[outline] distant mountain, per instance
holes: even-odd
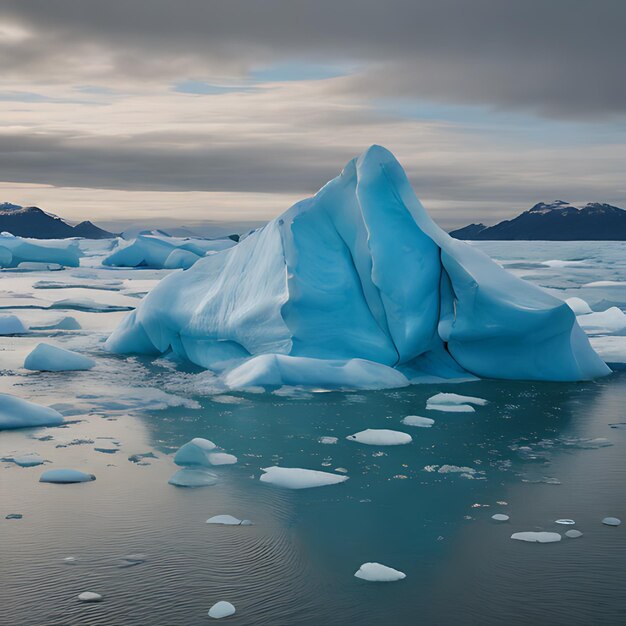
[[[579,208],[560,200],[549,203],[541,202],[511,220],[506,220],[490,227],[475,223],[449,233],[453,238],[471,240],[556,240],[560,241],[575,240],[626,240],[626,210],[608,204],[598,203],[589,203],[583,207]]]
[[[114,234],[100,228],[88,221],[84,221],[74,227],[57,216],[46,212],[38,207],[24,207],[6,202],[0,204],[0,231],[7,232],[17,236],[41,239],[51,239],[77,237],[96,239],[113,238]]]

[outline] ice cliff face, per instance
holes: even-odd
[[[592,350],[571,309],[561,301],[506,272],[483,253],[447,235],[431,220],[415,195],[401,166],[389,151],[375,145],[345,167],[341,175],[329,182],[313,197],[300,202],[231,249],[200,259],[191,269],[166,277],[108,339],[107,346],[112,352],[159,354],[170,350],[203,367],[226,371],[225,377],[247,384],[279,384],[292,377],[300,384],[332,384],[333,372],[366,370],[370,379],[383,369],[364,365],[362,361],[389,367],[407,382],[436,378],[457,378],[471,374],[482,377],[566,381],[588,379],[606,374],[610,370]],[[331,362],[334,367],[320,367],[320,360]],[[272,359],[258,355],[282,355]]]

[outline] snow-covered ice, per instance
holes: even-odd
[[[94,360],[90,358],[72,351],[59,347],[44,343],[40,343],[29,353],[24,362],[24,368],[29,370],[58,372],[63,371],[82,371],[92,369],[96,364]]]
[[[321,436],[318,441],[322,444],[329,445],[337,444],[338,440],[338,438],[333,436]]]
[[[467,396],[454,393],[439,393],[428,398],[427,404],[438,405],[459,405],[468,404],[482,406],[486,405],[489,402],[485,399],[471,396]]]
[[[45,426],[58,426],[64,422],[63,416],[56,410],[7,394],[0,394],[0,430]]]
[[[355,577],[372,582],[394,582],[406,578],[406,574],[393,568],[374,562],[368,562],[361,565],[354,575]]]
[[[29,329],[16,315],[0,315],[0,335],[14,335],[27,333]]]
[[[619,518],[613,517],[607,517],[603,518],[602,523],[605,525],[614,526],[618,526],[621,524],[621,520]]]
[[[612,307],[604,311],[586,314],[578,316],[578,323],[587,333],[604,334],[617,334],[626,335],[626,315],[622,310],[617,307]]]
[[[95,480],[96,478],[93,474],[89,474],[78,470],[70,469],[51,469],[42,473],[38,482],[50,483],[65,484],[88,482]]]
[[[44,459],[40,455],[36,453],[27,453],[25,454],[17,455],[10,458],[12,462],[21,467],[31,467],[40,465],[44,463]]]
[[[586,301],[581,298],[577,297],[572,297],[565,300],[566,304],[572,309],[576,316],[588,314],[593,312],[589,305]]]
[[[384,429],[367,429],[348,436],[345,439],[367,445],[380,446],[404,445],[412,442],[412,438],[409,434],[399,431]]]
[[[471,413],[475,412],[474,407],[468,404],[427,404],[426,407],[427,410],[434,410],[442,412],[467,413]]]
[[[180,466],[191,466],[195,465],[204,466],[208,466],[212,465],[207,455],[212,451],[216,450],[217,446],[210,440],[198,437],[191,440],[179,448],[174,457],[174,462]]]
[[[186,468],[179,470],[169,479],[168,483],[175,486],[192,488],[208,486],[212,486],[218,482],[218,477],[214,474],[202,468]]]
[[[562,537],[559,533],[549,532],[543,532],[527,531],[525,532],[519,532],[511,535],[511,539],[527,542],[548,543],[561,541]]]
[[[261,469],[265,473],[260,477],[260,481],[282,487],[292,489],[300,489],[318,487],[337,484],[348,480],[349,477],[322,471],[298,468],[290,468],[274,466]]]
[[[430,418],[413,415],[405,416],[401,421],[404,425],[425,428],[430,428],[436,421]]]
[[[233,615],[236,611],[235,607],[229,602],[225,601],[219,601],[211,607],[208,612],[208,616],[215,619],[219,619]]]
[[[214,516],[206,520],[206,524],[225,525],[252,525],[252,522],[249,520],[241,520],[233,516],[225,514],[226,515],[220,515]]]
[[[210,452],[207,456],[208,460],[210,464],[215,466],[236,464],[238,460],[236,456],[228,453],[220,452]]]

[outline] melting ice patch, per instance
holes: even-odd
[[[528,531],[524,532],[519,532],[511,535],[511,539],[517,540],[525,542],[546,543],[559,542],[562,538],[560,534],[552,532],[543,532]]]
[[[393,568],[374,562],[369,562],[361,565],[354,576],[363,580],[374,582],[394,582],[406,578],[406,574]]]
[[[274,466],[261,469],[265,473],[260,477],[260,481],[266,483],[290,489],[303,489],[337,484],[348,480],[349,477],[322,471],[298,468],[289,468]]]
[[[179,470],[169,479],[168,483],[172,485],[180,487],[195,488],[215,485],[218,481],[218,476],[204,469],[198,468],[185,468],[180,470]]]
[[[345,437],[350,441],[354,441],[362,444],[376,446],[385,446],[404,445],[412,442],[412,437],[408,434],[403,432],[386,429],[368,429]]]
[[[0,394],[0,430],[32,427],[41,426],[58,426],[64,422],[63,416],[56,410],[7,394]]]
[[[220,515],[214,516],[206,520],[206,524],[225,525],[252,525],[251,521],[246,519],[242,520],[230,515]]]
[[[38,482],[62,484],[68,484],[94,481],[97,478],[92,474],[88,474],[79,470],[69,469],[53,469],[43,472]]]
[[[24,362],[24,368],[29,370],[58,372],[63,371],[79,371],[92,369],[96,364],[94,360],[90,358],[72,351],[59,347],[44,343],[40,343],[29,353]]]

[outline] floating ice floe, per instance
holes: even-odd
[[[66,282],[50,280],[40,280],[33,283],[33,289],[60,289],[77,288],[92,289],[110,291],[119,291],[123,285],[123,281],[119,280],[110,280],[76,281]]]
[[[570,529],[572,530],[569,530],[564,533],[566,537],[571,538],[578,538],[582,536],[584,534],[580,531],[575,529]]]
[[[208,457],[208,453],[217,449],[216,444],[207,439],[196,437],[179,448],[174,457],[174,462],[180,466],[196,465],[205,466],[210,466],[211,464]]]
[[[495,514],[491,516],[491,520],[492,519],[499,522],[504,522],[509,520],[510,518],[508,515],[504,514]]]
[[[585,315],[581,315],[577,318],[579,324],[587,333],[602,334],[606,335],[611,334],[622,335],[626,334],[626,315],[622,310],[617,307],[613,307],[601,312],[593,312]]]
[[[564,519],[557,519],[554,523],[561,525],[574,525],[575,521],[572,519],[566,518],[562,518]]]
[[[438,473],[443,474],[459,474],[461,478],[466,478],[473,479],[478,472],[476,469],[470,467],[464,466],[460,466],[445,464],[438,468]]]
[[[72,556],[68,556],[70,557],[65,557],[63,560],[64,563],[69,564],[75,564],[76,562],[76,557]]]
[[[36,453],[28,453],[21,455],[15,456],[10,459],[12,462],[21,467],[31,467],[40,465],[44,463],[44,459],[40,455]]]
[[[79,470],[69,469],[50,469],[41,474],[39,482],[62,484],[70,484],[94,481],[97,478],[92,474],[88,474]]]
[[[9,335],[14,335],[27,333],[29,329],[16,315],[0,315],[0,335],[4,336]]]
[[[102,595],[94,592],[83,592],[78,595],[78,600],[85,603],[99,602],[102,601],[103,597]]]
[[[235,607],[229,602],[225,601],[219,601],[211,607],[208,612],[208,616],[215,619],[219,619],[233,615],[236,611]]]
[[[321,436],[318,441],[322,444],[329,445],[337,444],[338,440],[338,438],[333,436]]]
[[[406,574],[400,571],[376,562],[369,562],[361,565],[354,576],[361,579],[372,582],[394,582],[406,578]]]
[[[69,267],[78,267],[81,254],[80,250],[76,242],[71,240],[50,240],[28,239],[15,236],[4,231],[0,236],[0,267],[11,268],[24,268],[31,264],[43,265],[54,264]]]
[[[571,308],[576,316],[588,314],[593,312],[589,305],[586,301],[581,298],[577,297],[572,297],[565,300],[566,304]]]
[[[74,298],[67,298],[56,301],[51,304],[49,308],[52,309],[73,309],[91,312],[111,312],[128,311],[132,310],[135,306],[128,304],[129,305],[98,302],[90,298],[85,297],[81,298],[78,297]]]
[[[218,482],[218,476],[204,469],[197,468],[197,469],[184,468],[184,469],[179,470],[169,479],[168,483],[175,486],[192,488],[208,486],[212,486]]]
[[[380,446],[404,445],[412,442],[412,438],[409,434],[399,431],[384,429],[366,429],[366,430],[347,436],[346,439],[367,445]]]
[[[436,422],[433,419],[414,415],[405,416],[401,421],[404,425],[425,428],[430,428]]]
[[[45,426],[56,426],[62,424],[64,420],[63,416],[58,412],[51,408],[47,407],[7,394],[0,394],[0,430]]]
[[[235,455],[230,454],[222,452],[210,452],[207,456],[209,463],[214,466],[236,464],[238,459]]]
[[[529,531],[525,532],[519,532],[511,535],[511,539],[527,542],[546,543],[556,542],[561,541],[562,537],[559,533],[549,532],[540,532]]]
[[[210,518],[206,520],[206,524],[227,525],[252,525],[251,521],[246,519],[242,520],[230,515],[218,515]]]
[[[443,412],[464,413],[471,413],[475,412],[474,407],[468,404],[432,404],[428,403],[426,406],[426,410],[434,410]]]
[[[604,517],[602,521],[603,524],[611,526],[618,526],[621,524],[621,520],[619,518],[613,517]]]
[[[348,480],[348,476],[343,476],[323,471],[297,468],[290,468],[274,466],[261,469],[265,473],[260,477],[260,481],[282,487],[292,489],[300,489],[318,487],[337,484]]]
[[[470,396],[466,396],[453,393],[439,393],[427,399],[426,409],[431,410],[436,410],[446,412],[474,412],[475,410],[472,405],[476,405],[483,406],[489,402],[484,399]]]
[[[9,520],[16,519],[22,519],[23,517],[23,515],[18,513],[10,513],[12,514],[7,514],[5,517],[5,519]]]
[[[452,379],[475,376],[508,379],[574,381],[605,375],[611,372],[592,349],[571,308],[561,300],[507,272],[475,247],[450,237],[432,221],[416,197],[403,170],[392,154],[379,146],[372,146],[316,195],[297,204],[231,248],[200,259],[188,270],[165,277],[107,339],[106,348],[117,353],[159,355],[173,350],[179,356],[209,370],[230,361],[219,375],[228,387],[299,385],[330,388],[370,388],[399,387],[425,378]],[[151,265],[138,253],[133,264]],[[129,254],[130,246],[118,252]]]
[[[39,322],[30,326],[31,330],[79,330],[82,328],[79,322],[73,316],[60,316],[48,322]]]
[[[24,362],[24,368],[28,370],[57,372],[66,371],[82,371],[92,369],[96,364],[94,360],[78,353],[59,347],[44,343],[40,343],[28,354]]]

